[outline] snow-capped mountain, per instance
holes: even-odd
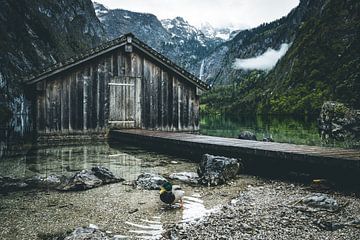
[[[208,23],[207,22],[202,24],[201,23],[200,31],[204,33],[206,37],[214,39],[217,38],[222,39],[226,41],[232,38],[233,37],[235,32],[237,32],[238,29],[232,26],[225,27],[221,28],[215,28]]]
[[[225,41],[223,38],[207,36],[200,30],[190,24],[180,16],[173,19],[165,19],[160,21],[155,15],[146,13],[140,13],[119,9],[107,9],[104,5],[94,2],[93,4],[97,16],[103,25],[109,39],[113,39],[129,32],[134,33],[136,37],[143,41],[181,66],[189,70],[198,75],[199,69],[190,68],[192,65],[205,57],[207,53],[213,50],[218,45]]]

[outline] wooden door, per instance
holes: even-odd
[[[137,80],[133,77],[113,77],[109,83],[110,91],[110,106],[109,123],[113,126],[123,128],[132,128],[136,126],[136,114],[137,110],[136,91],[136,84]]]

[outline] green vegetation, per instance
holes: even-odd
[[[216,136],[235,138],[243,131],[250,131],[256,135],[257,139],[261,141],[265,137],[271,137],[275,142],[279,142],[297,144],[322,146],[348,148],[360,148],[360,142],[353,139],[346,139],[343,141],[339,141],[330,138],[326,139],[322,138],[318,130],[316,119],[311,118],[307,119],[285,116],[247,116],[227,117],[223,115],[202,115],[200,126],[201,124],[200,130],[201,134]]]
[[[318,115],[323,102],[331,100],[341,102],[352,108],[360,109],[360,22],[358,13],[360,9],[360,2],[356,0],[343,1],[337,0],[331,0],[323,4],[319,4],[312,14],[300,27],[293,43],[285,56],[281,59],[273,70],[268,73],[253,72],[245,79],[238,84],[230,86],[216,87],[202,98],[202,104],[206,105],[207,111],[224,112],[231,114],[283,114],[307,116]]]

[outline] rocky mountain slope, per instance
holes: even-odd
[[[360,6],[359,1],[353,0],[342,1],[338,0],[323,0],[317,1],[303,0],[299,4],[306,10],[301,14],[297,8],[289,14],[287,18],[297,13],[300,18],[296,18],[290,23],[295,23],[299,26],[291,39],[292,44],[285,55],[270,72],[252,72],[235,87],[224,87],[216,89],[203,99],[203,103],[208,103],[210,108],[223,109],[228,113],[237,114],[251,113],[272,114],[318,115],[322,105],[325,101],[339,101],[353,108],[360,109],[360,30],[360,20],[359,16]],[[229,53],[225,54],[226,64],[223,71],[231,76],[232,72],[228,71],[231,60],[231,50],[237,47],[224,44],[220,48],[228,48]],[[285,27],[281,27],[283,33],[278,35],[280,40],[289,34]],[[241,32],[235,39],[244,42],[244,38],[238,38],[245,33]],[[278,21],[270,25],[280,23]],[[224,73],[220,72],[219,77]]]
[[[90,0],[35,0],[31,1],[21,0],[1,0],[0,17],[0,106],[6,103],[11,103],[13,110],[18,113],[20,108],[16,106],[16,99],[21,102],[18,97],[22,91],[19,88],[19,83],[22,76],[30,72],[35,74],[47,66],[63,60],[88,48],[97,45],[103,40],[104,32],[102,26],[96,16]]]
[[[356,0],[332,0],[328,1],[322,0],[312,4],[314,10],[303,24],[299,30],[292,46],[274,69],[266,78],[265,93],[262,102],[267,105],[266,108],[273,113],[281,112],[307,114],[318,113],[324,101],[332,100],[341,102],[353,108],[360,109],[360,14],[360,2]]]
[[[195,74],[198,74],[200,66],[197,68],[191,67],[202,59],[219,44],[225,41],[225,35],[221,35],[219,31],[230,31],[226,29],[216,30],[212,29],[214,34],[205,35],[203,32],[192,26],[185,20],[181,17],[177,17],[173,19],[165,19],[160,21],[155,15],[151,14],[133,12],[121,9],[108,9],[101,4],[94,2],[94,7],[97,15],[104,27],[109,39],[115,38],[129,32],[133,33],[140,39],[181,66]]]
[[[270,48],[276,50],[280,49],[281,45],[285,43],[289,44],[294,40],[296,32],[307,12],[309,1],[301,1],[299,6],[294,9],[286,16],[280,19],[270,23],[266,23],[256,28],[241,31],[234,36],[231,40],[227,41],[220,45],[205,58],[198,62],[193,68],[199,68],[203,63],[204,75],[204,80],[211,84],[222,85],[232,84],[235,82],[240,82],[245,77],[249,75],[251,71],[234,68],[234,63],[236,59],[245,59],[255,57],[265,53]]]

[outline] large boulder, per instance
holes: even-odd
[[[200,163],[198,170],[199,178],[200,176],[199,182],[205,185],[214,186],[225,183],[229,180],[235,178],[240,169],[240,160],[232,158],[228,158],[220,156],[216,156],[207,154],[204,154]]]
[[[244,131],[240,133],[238,137],[238,139],[248,140],[252,140],[257,141],[256,135],[253,133],[249,131]]]
[[[347,107],[344,104],[337,102],[328,101],[323,104],[318,122],[319,127],[322,137],[326,139],[329,138],[333,138],[339,140],[343,140],[347,138],[353,138],[360,139],[360,110],[354,110]]]
[[[148,190],[160,190],[160,186],[162,186],[167,180],[162,176],[157,174],[149,173],[142,173],[142,174],[138,176],[137,180],[135,182],[138,188],[140,188]]]

